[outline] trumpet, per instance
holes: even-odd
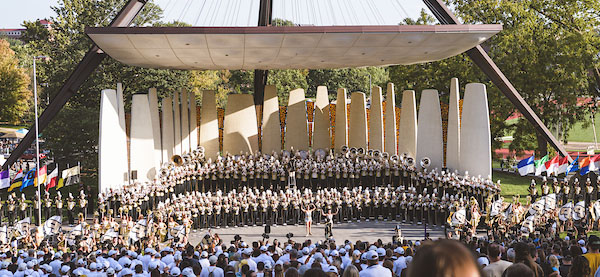
[[[431,165],[431,161],[430,158],[426,157],[425,157],[421,159],[420,163],[421,167],[426,169],[427,168]]]

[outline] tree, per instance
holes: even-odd
[[[56,161],[61,164],[75,164],[79,161],[86,170],[92,173],[97,169],[97,149],[100,97],[101,90],[115,87],[117,82],[123,83],[126,108],[128,110],[132,93],[145,92],[151,87],[156,87],[160,98],[182,88],[191,89],[192,75],[190,71],[174,70],[160,70],[127,66],[107,57],[73,96],[50,125],[42,134]],[[48,32],[52,39],[46,39],[47,36],[38,34],[39,27],[25,33],[25,39],[33,49],[38,49],[39,53],[51,57],[50,61],[39,64],[38,80],[49,84],[42,92],[42,99],[48,93],[51,100],[92,44],[84,32],[85,26],[106,26],[126,2],[115,0],[99,1],[89,0],[61,0],[56,7],[51,8],[57,14],[49,19],[54,25]],[[135,19],[133,24],[138,26],[160,24],[158,20],[163,12],[160,8],[152,3],[147,3],[145,7]],[[42,110],[46,104],[41,104]],[[26,26],[32,25],[26,22]]]
[[[0,121],[4,122],[17,123],[27,110],[31,93],[29,89],[30,79],[24,68],[19,67],[19,61],[16,57],[14,51],[10,49],[9,42],[3,39],[0,39],[0,108]]]

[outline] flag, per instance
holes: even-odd
[[[142,238],[146,236],[146,219],[141,219],[135,224],[134,228],[130,231],[128,236],[131,240],[135,242]]]
[[[566,173],[567,169],[568,165],[569,167],[568,157],[566,156],[559,160],[559,165],[557,170],[555,174],[556,175],[557,175],[561,174]]]
[[[45,184],[47,176],[47,166],[45,165],[40,169],[39,174],[39,176],[37,174],[34,182],[34,183],[37,188],[38,184]],[[38,176],[39,177],[39,181],[38,178]]]
[[[61,189],[64,185],[64,180],[63,178],[59,178],[58,182],[56,186],[56,190],[57,190]]]
[[[598,171],[600,168],[600,154],[595,156],[594,156],[590,158],[590,171]]]
[[[8,192],[10,192],[14,189],[19,187],[22,185],[23,177],[24,175],[22,170],[19,170],[19,171],[16,175],[11,185],[8,190]]]
[[[21,191],[25,188],[34,184],[36,169],[31,169],[33,170],[28,171],[24,178],[23,179],[22,186],[21,184],[20,191]]]
[[[64,179],[64,186],[68,186],[79,183],[80,181],[80,166],[76,166],[62,171],[62,179]]]
[[[5,170],[5,171],[0,172],[0,189],[9,188],[10,186],[10,174],[9,170]]]
[[[547,175],[548,176],[554,174],[555,176],[559,174],[556,173],[558,170],[560,158],[559,156],[556,156],[547,162],[545,164]]]
[[[535,172],[534,161],[534,157],[533,155],[529,157],[520,161],[517,166],[518,168],[518,170],[521,176],[524,176],[530,173],[534,173]]]
[[[565,175],[567,175],[571,172],[575,172],[579,169],[578,168],[579,163],[578,165],[579,154],[576,159],[570,164],[569,165],[566,170]]]
[[[43,228],[44,235],[47,236],[57,234],[61,229],[62,220],[60,216],[53,216],[50,218],[44,223]]]
[[[47,191],[51,188],[56,186],[58,181],[58,165],[48,176],[45,186]]]
[[[584,175],[588,173],[590,170],[590,158],[588,157],[584,157],[579,163],[579,165],[580,175]]]
[[[559,211],[559,218],[561,221],[565,221],[572,218],[573,214],[573,203],[571,202],[569,202],[563,206]]]
[[[548,160],[549,159],[548,154],[541,158],[541,159],[534,162],[535,166],[535,176],[540,176],[542,172],[545,172],[546,170],[545,164]]]

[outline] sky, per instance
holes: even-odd
[[[299,24],[328,25],[395,25],[406,17],[417,18],[421,9],[427,9],[421,0],[274,0],[273,9],[273,17],[287,19]],[[256,26],[259,0],[153,0],[164,10],[163,21],[179,20],[195,26]],[[58,0],[0,0],[3,8],[0,12],[0,28],[19,28],[22,22],[51,17],[55,15],[50,7],[58,5]]]

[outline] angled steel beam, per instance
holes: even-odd
[[[106,56],[95,44],[88,51],[81,61],[74,70],[56,95],[38,119],[40,133],[45,129],[73,95],[77,93],[78,90],[81,86],[94,71]],[[130,0],[120,11],[110,25],[112,27],[125,27],[129,26],[145,5],[148,0]],[[35,139],[35,132],[28,132],[4,164],[2,168],[4,170],[8,169],[23,154],[25,150],[29,148]],[[29,130],[33,130],[34,124]]]
[[[514,87],[481,46],[478,45],[466,52],[474,63],[478,66],[525,117],[545,139],[554,148],[563,156],[566,156],[571,163],[572,159],[564,147],[552,134],[546,126]],[[447,7],[442,0],[423,0],[428,7],[441,24],[461,24],[454,14]]]
[[[268,70],[254,70],[254,92],[253,96],[254,98],[254,102],[256,106],[262,106],[264,101],[264,89],[267,83],[268,77]],[[273,0],[261,0],[259,6],[258,26],[267,26],[272,24],[272,10]]]

